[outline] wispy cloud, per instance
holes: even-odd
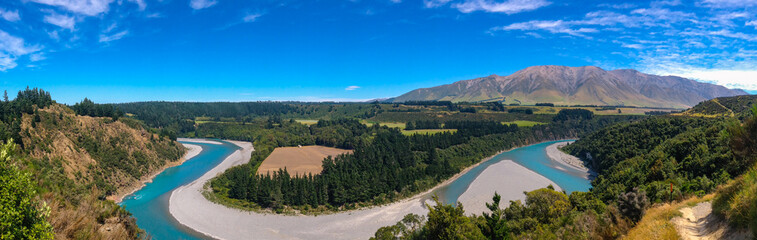
[[[629,3],[615,4],[610,4],[604,3],[606,4],[601,4],[597,5],[600,7],[604,7],[616,9],[628,9],[637,7],[637,5]]]
[[[359,86],[348,86],[348,87],[344,89],[347,91],[351,91],[356,90],[360,88]]]
[[[146,4],[144,0],[127,0],[130,2],[135,3],[138,7],[140,11],[144,11],[145,10],[147,5]]]
[[[94,16],[109,11],[109,5],[115,0],[31,0],[34,2],[63,8],[71,12],[90,16]]]
[[[254,22],[260,17],[264,14],[260,13],[248,13],[243,17],[242,21],[247,22]]]
[[[41,50],[41,48],[37,46],[31,46],[25,43],[25,41],[21,38],[13,36],[2,30],[0,30],[0,71],[4,71],[17,67],[17,62],[16,64],[17,59],[23,56],[37,52]]]
[[[41,52],[37,52],[30,55],[29,56],[29,61],[34,62],[36,62],[41,61],[46,59],[45,54]]]
[[[210,7],[215,5],[218,2],[215,0],[190,0],[190,7],[196,10],[198,10]]]
[[[58,26],[62,28],[67,29],[71,31],[74,31],[75,25],[76,22],[74,17],[55,13],[54,12],[50,14],[45,16],[43,20],[47,23]]]
[[[533,21],[519,23],[515,23],[505,26],[492,28],[490,31],[506,31],[519,30],[523,31],[540,30],[546,31],[552,33],[561,33],[570,35],[574,36],[587,37],[584,33],[594,33],[599,31],[594,28],[571,28],[573,23],[560,20],[552,21],[531,20]]]
[[[497,2],[489,0],[467,0],[462,3],[455,4],[453,7],[464,13],[468,13],[476,11],[494,12],[498,13],[513,14],[526,11],[530,11],[550,5],[552,3],[545,0],[507,0],[503,2]]]
[[[434,8],[443,6],[452,1],[453,0],[423,0],[423,3],[426,8]]]
[[[754,26],[756,30],[757,28],[757,20],[753,20],[753,21],[746,22],[745,25],[746,26]]]
[[[13,11],[2,9],[4,8],[0,8],[0,17],[1,17],[7,21],[14,22],[18,21],[20,20],[20,16],[17,9]]]
[[[757,6],[757,0],[704,0],[700,3],[705,6],[709,7],[718,8],[735,8],[750,7]]]
[[[128,35],[129,31],[128,30],[124,30],[113,34],[108,35],[104,34],[101,34],[99,38],[99,42],[104,43],[105,43],[121,39],[127,35]]]

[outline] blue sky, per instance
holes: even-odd
[[[606,69],[633,68],[647,73],[682,76],[735,88],[757,90],[757,0],[579,1],[535,0],[352,0],[295,1],[169,0],[3,0],[0,4],[0,87],[12,93],[27,86],[45,88],[60,102],[73,103],[87,97],[99,102],[120,102],[154,100],[217,101],[297,100],[301,101],[358,100],[397,96],[409,90],[494,74],[506,75],[532,65],[598,66]]]

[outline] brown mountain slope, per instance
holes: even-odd
[[[34,174],[44,199],[51,208],[50,222],[54,228],[56,239],[131,239],[137,237],[138,230],[129,213],[121,209],[112,201],[104,200],[115,195],[122,195],[140,186],[142,181],[168,166],[172,166],[178,163],[185,150],[181,144],[166,138],[161,138],[145,129],[136,120],[123,118],[114,122],[111,118],[78,116],[68,107],[58,104],[54,104],[46,108],[35,110],[35,114],[23,114],[20,137],[23,143],[27,169]]]
[[[506,103],[534,104],[541,102],[554,103],[560,105],[616,105],[683,108],[688,108],[702,101],[724,96],[747,95],[743,90],[733,90],[720,86],[672,76],[661,76],[651,75],[628,69],[609,71],[596,67],[535,66],[524,69],[508,76],[499,76],[495,75],[429,88],[416,89],[391,100],[394,102],[432,100],[460,102],[464,101],[473,102],[504,98]]]

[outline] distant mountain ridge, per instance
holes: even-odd
[[[506,103],[534,104],[543,102],[561,105],[615,105],[676,108],[688,108],[700,102],[719,97],[745,95],[749,93],[739,89],[729,89],[721,86],[674,76],[661,76],[646,74],[630,69],[607,71],[594,66],[572,67],[547,65],[526,68],[508,76],[493,75],[429,88],[416,89],[390,100],[395,102],[434,100],[459,102],[502,101]]]

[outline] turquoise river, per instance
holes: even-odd
[[[122,206],[133,214],[137,221],[138,226],[146,231],[155,240],[172,239],[203,239],[208,238],[180,224],[171,216],[168,210],[168,200],[172,191],[177,188],[195,180],[224,160],[230,154],[239,149],[236,145],[218,140],[221,144],[192,143],[203,147],[202,152],[193,158],[178,166],[167,169],[155,177],[151,183],[147,183],[143,188],[128,196],[121,202]],[[545,148],[550,145],[561,141],[551,141],[514,149],[497,155],[489,160],[473,168],[448,185],[441,187],[434,191],[446,203],[454,203],[480,173],[489,166],[506,159],[511,160],[551,180],[567,192],[580,191],[588,191],[590,187],[590,182],[582,177],[582,172],[569,167],[564,164],[550,160],[546,153]]]

